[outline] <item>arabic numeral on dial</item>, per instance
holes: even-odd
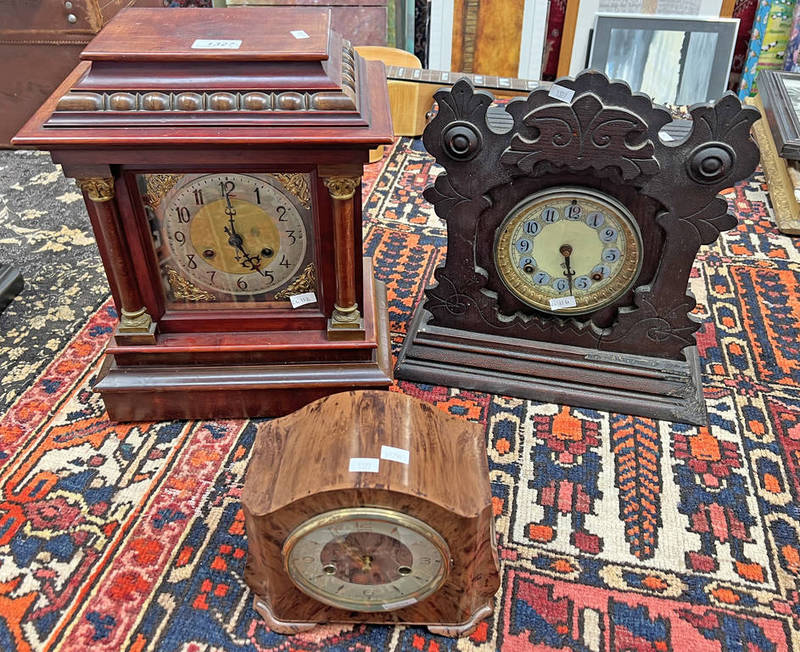
[[[261,204],[260,193],[260,191],[258,187],[256,187],[255,190],[256,202],[257,204]]]
[[[587,215],[586,220],[587,225],[596,228],[600,227],[605,221],[605,217],[603,213],[599,212],[592,212]]]
[[[228,180],[224,181],[220,181],[220,186],[221,194],[224,196],[231,194],[235,189],[235,182]]]
[[[194,192],[194,196],[196,205],[203,205],[204,203],[202,191],[201,189],[195,189]]]
[[[524,228],[525,234],[529,234],[534,236],[538,234],[541,230],[541,225],[537,222],[533,220],[525,221]]]
[[[546,207],[542,212],[541,216],[543,221],[547,223],[553,223],[559,220],[559,215],[558,210],[552,207]]]
[[[587,276],[578,276],[573,282],[574,287],[581,290],[587,290],[591,285],[591,279]]]
[[[282,258],[279,264],[279,265],[289,269],[290,265],[290,264],[285,255],[282,255]]]
[[[290,245],[294,245],[297,241],[297,237],[295,235],[295,230],[287,230],[285,232],[290,240]]]
[[[538,285],[545,285],[549,283],[551,277],[547,273],[543,271],[538,271],[533,277],[533,282]]]
[[[555,290],[559,292],[563,292],[567,290],[569,286],[568,281],[563,278],[559,278],[554,281],[552,285]]]
[[[535,259],[528,257],[524,257],[519,260],[519,268],[528,273],[532,273],[537,265]]]
[[[566,211],[566,218],[569,220],[579,220],[582,212],[581,206],[576,203],[571,203],[568,207]]]
[[[616,240],[617,236],[617,232],[615,228],[608,227],[600,232],[600,239],[605,242],[611,242]]]
[[[523,238],[517,241],[515,245],[518,251],[522,253],[527,253],[532,249],[532,245],[531,241]]]
[[[175,207],[177,215],[178,221],[181,223],[189,223],[191,219],[191,215],[189,209],[186,207],[180,206]]]
[[[207,271],[207,274],[209,274],[209,282],[213,284],[216,273],[216,270],[211,270],[213,271]]]
[[[180,244],[184,244],[186,242],[186,238],[184,233],[180,231],[175,231],[174,236],[175,240]]]
[[[187,265],[189,269],[195,269],[197,268],[197,264],[195,260],[195,254],[187,254]]]
[[[237,287],[242,290],[246,290],[248,287],[248,285],[246,281],[243,277],[239,277],[236,282]]]
[[[608,248],[603,251],[602,258],[605,262],[612,263],[618,261],[621,255],[619,250],[615,248]]]
[[[592,270],[592,275],[597,277],[596,281],[604,278],[608,278],[611,274],[611,268],[606,265],[596,265]]]
[[[279,205],[276,210],[277,210],[278,216],[278,221],[283,222],[287,221],[286,215],[287,209],[283,206]]]
[[[263,272],[263,276],[267,279],[269,283],[273,283],[274,281],[274,276],[273,274],[270,270],[266,269]]]

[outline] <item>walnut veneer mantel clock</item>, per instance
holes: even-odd
[[[728,93],[715,103],[692,106],[692,129],[684,140],[664,139],[658,134],[671,119],[669,112],[600,73],[588,71],[573,79],[560,79],[553,88],[541,88],[507,106],[511,124],[501,133],[487,125],[486,111],[494,98],[463,80],[435,95],[440,111],[424,131],[424,145],[445,170],[424,194],[447,224],[448,253],[411,324],[395,372],[399,378],[699,424],[707,420],[694,333],[701,324],[690,314],[697,302],[686,289],[697,251],[737,223],[719,192],[752,173],[758,162],[758,150],[749,134],[758,113]]]
[[[391,142],[392,134],[385,79],[379,63],[363,61],[347,42],[329,29],[330,15],[324,8],[271,8],[225,9],[129,9],[121,11],[86,48],[79,65],[15,137],[14,145],[45,149],[82,190],[120,319],[96,386],[113,420],[236,417],[283,414],[326,394],[352,388],[386,388],[392,382],[384,286],[373,279],[370,261],[362,258],[360,177],[370,148]]]
[[[500,584],[492,505],[483,426],[447,414],[424,402],[395,392],[355,391],[325,397],[288,416],[260,425],[241,497],[249,548],[244,577],[254,594],[253,605],[273,631],[290,634],[305,631],[323,623],[369,623],[426,625],[434,633],[449,636],[469,635],[492,612],[493,598]]]

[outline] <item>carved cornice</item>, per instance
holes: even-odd
[[[324,185],[328,188],[330,196],[335,200],[348,200],[353,197],[356,189],[360,185],[361,177],[332,176],[324,179]]]
[[[95,202],[104,202],[111,201],[115,195],[113,178],[109,177],[90,177],[84,178],[76,179],[76,183],[81,190],[87,194],[90,199]]]
[[[250,112],[357,112],[356,71],[353,49],[349,42],[345,42],[342,53],[341,78],[341,90],[323,91],[312,93],[300,89],[277,92],[246,90],[221,90],[200,89],[189,91],[184,89],[166,90],[111,90],[99,92],[71,90],[61,97],[56,106],[55,113],[73,112],[86,113],[176,112],[225,113]]]

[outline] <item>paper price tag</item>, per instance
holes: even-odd
[[[576,306],[576,301],[574,296],[568,296],[564,297],[560,297],[549,300],[550,310],[556,310],[570,308]]]
[[[572,101],[574,95],[574,91],[568,88],[561,86],[557,84],[553,84],[548,94],[552,98],[568,103]]]
[[[386,460],[393,461],[408,465],[409,463],[409,450],[390,446],[382,445],[381,448],[380,458]]]
[[[379,470],[379,464],[380,462],[378,458],[350,458],[349,463],[349,472],[362,472],[377,473]]]
[[[192,49],[239,49],[243,40],[204,39],[196,39],[191,46]]]
[[[658,134],[662,141],[666,142],[670,142],[675,140],[667,131],[663,130],[661,130]]]
[[[294,38],[299,40],[302,39],[306,39],[311,37],[303,30],[292,30],[290,33]]]
[[[304,305],[316,302],[317,300],[314,292],[304,293],[290,296],[289,299],[293,308],[295,309]]]

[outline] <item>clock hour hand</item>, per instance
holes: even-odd
[[[241,254],[242,260],[240,261],[242,266],[253,271],[260,271],[261,258],[258,256],[252,256],[244,249],[243,242],[243,238],[235,230],[235,228],[230,228],[228,226],[224,227],[224,231],[228,237],[228,243],[232,246]]]
[[[241,235],[236,231],[235,222],[236,210],[232,204],[229,192],[224,192],[227,205],[225,208],[225,213],[228,217],[229,225],[224,227],[224,231],[228,238],[228,244],[235,248],[242,256],[241,265],[246,269],[260,272],[260,266],[261,260],[259,256],[251,256],[244,248],[244,241]]]
[[[573,293],[572,278],[575,276],[576,272],[571,269],[570,258],[572,251],[571,245],[565,244],[560,247],[559,251],[566,261],[562,264],[565,268],[564,274],[567,278],[569,287],[569,294],[572,295]]]

